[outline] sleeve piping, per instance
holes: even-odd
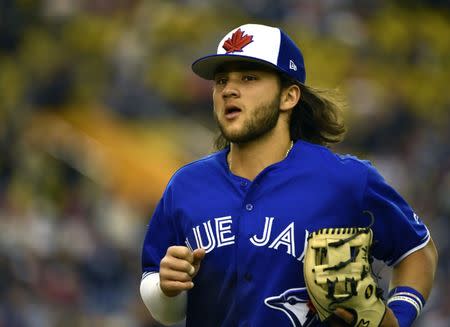
[[[386,263],[389,266],[395,267],[398,263],[411,254],[423,248],[427,245],[430,240],[430,234],[428,228],[427,229],[427,234],[424,239],[422,243],[415,247],[409,250],[399,257],[397,260],[393,261],[392,260]]]

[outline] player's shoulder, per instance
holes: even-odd
[[[207,176],[210,176],[218,173],[223,167],[223,161],[226,155],[226,150],[222,150],[207,155],[201,158],[184,165],[177,170],[173,175],[170,181],[169,180],[169,185],[176,183],[182,182],[186,182],[197,181],[203,179]]]
[[[315,161],[323,161],[328,164],[331,164],[345,166],[351,168],[367,169],[373,166],[369,160],[360,158],[353,154],[343,154],[336,152],[328,147],[321,145],[302,141],[302,147],[307,148],[314,158]]]
[[[302,141],[301,147],[309,159],[308,161],[311,166],[325,173],[329,173],[335,176],[348,177],[348,176],[361,177],[365,175],[374,168],[372,164],[369,160],[360,158],[353,154],[341,154],[325,146]],[[300,158],[301,156],[301,151],[300,152]]]

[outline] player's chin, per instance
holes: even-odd
[[[234,137],[232,136],[238,137],[244,132],[243,129],[242,123],[238,121],[221,121],[220,123],[220,127],[224,135],[227,136]]]
[[[245,144],[255,139],[251,137],[247,134],[245,133],[241,133],[235,132],[237,133],[230,133],[224,134],[225,139],[230,142],[232,143],[239,144]]]
[[[245,132],[240,124],[234,123],[236,124],[224,124],[221,129],[225,138],[229,139],[230,140],[238,140],[242,138],[245,134]]]

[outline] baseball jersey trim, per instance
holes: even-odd
[[[393,262],[386,263],[390,266],[395,266],[405,258],[411,254],[423,248],[427,245],[431,238],[430,239],[430,234],[428,228],[426,228],[427,232],[424,242],[406,252],[395,261],[392,263]]]

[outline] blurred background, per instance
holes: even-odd
[[[212,141],[216,132],[211,113],[211,84],[193,75],[189,66],[196,58],[215,51],[218,42],[227,31],[241,24],[249,22],[281,26],[302,47],[307,67],[307,84],[317,87],[339,89],[350,104],[346,114],[349,131],[345,142],[333,148],[337,152],[354,154],[371,160],[386,178],[412,205],[429,227],[440,252],[439,270],[434,291],[417,326],[438,327],[450,325],[450,257],[449,253],[450,185],[450,41],[450,5],[448,1],[294,0],[163,1],[117,0],[0,0],[0,327],[87,326],[157,327],[139,298],[141,244],[150,215],[172,173],[181,166],[212,151]]]

